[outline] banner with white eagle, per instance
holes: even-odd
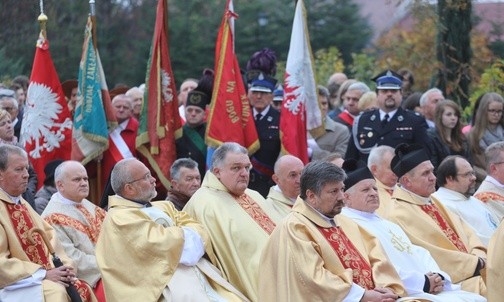
[[[323,134],[324,130],[321,111],[318,102],[316,87],[313,69],[313,61],[308,31],[306,21],[306,13],[303,1],[298,0],[296,7],[291,36],[290,46],[287,59],[284,87],[284,96],[281,109],[280,128],[282,147],[282,153],[294,155],[302,160],[305,164],[309,161],[308,157],[307,130],[316,138]]]
[[[59,159],[66,160],[70,159],[72,144],[72,121],[70,112],[55,68],[49,50],[49,42],[44,36],[42,30],[37,43],[29,87],[27,91],[27,96],[21,130],[21,141],[38,176],[38,187],[42,186],[45,179],[44,167],[49,162],[55,159]]]

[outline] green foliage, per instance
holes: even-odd
[[[332,74],[336,72],[344,72],[344,63],[342,59],[342,55],[337,47],[330,47],[326,49],[320,49],[314,53],[314,58],[315,63],[314,70],[316,83],[323,85],[326,85],[327,81]]]
[[[474,104],[479,97],[485,93],[490,92],[495,92],[500,94],[504,96],[504,59],[500,59],[493,63],[489,68],[485,70],[481,76],[481,79],[478,85],[474,91],[471,95],[470,100],[470,105],[465,108],[464,112],[466,116],[470,116],[473,112]]]
[[[0,82],[4,82],[8,80],[9,78],[8,74],[9,75],[16,75],[21,73],[22,69],[22,61],[20,58],[11,60],[7,57],[6,53],[6,49],[7,48],[4,47],[0,48]]]
[[[352,55],[353,62],[350,66],[350,69],[352,77],[367,84],[371,89],[374,89],[375,84],[371,79],[377,74],[383,70],[376,70],[376,58],[370,53],[363,53],[355,54],[354,52]]]
[[[157,0],[101,0],[96,2],[98,48],[109,88],[113,88],[119,82],[133,87],[144,82],[147,63],[154,28]],[[168,0],[169,24],[169,45],[171,62],[177,85],[186,77],[198,77],[205,67],[214,67],[215,43],[226,0]],[[239,17],[235,22],[235,47],[239,62],[242,68],[253,53],[267,46],[275,51],[279,61],[286,61],[289,46],[294,10],[294,0],[234,0],[234,8]],[[357,13],[358,7],[350,0],[305,0],[311,43],[313,51],[335,47],[341,52],[338,58],[350,63],[352,52],[359,52],[369,41],[371,31],[365,20]],[[0,66],[0,77],[12,78],[19,74],[30,75],[37,38],[40,30],[37,20],[39,13],[38,1],[26,0],[1,0],[0,5],[0,17],[2,21],[0,28],[0,44],[4,49]],[[48,17],[47,31],[52,57],[61,81],[77,77],[85,26],[89,10],[88,1],[65,0],[45,0],[45,13]]]

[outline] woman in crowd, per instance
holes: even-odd
[[[438,103],[435,110],[435,128],[429,128],[428,133],[432,141],[431,151],[432,153],[432,161],[436,169],[443,159],[450,155],[460,155],[466,158],[468,157],[466,137],[461,132],[462,125],[460,120],[461,116],[461,109],[458,104],[450,100],[445,100]]]
[[[484,150],[492,143],[504,140],[504,121],[503,117],[504,101],[503,97],[497,93],[491,92],[489,93],[485,93],[481,98],[478,110],[475,115],[474,125],[472,127],[469,133],[469,137],[468,141],[469,145],[470,158],[477,172],[478,180],[482,179],[486,175],[485,170]]]

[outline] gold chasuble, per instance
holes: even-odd
[[[263,252],[260,263],[259,294],[259,301],[263,302],[292,301],[342,301],[347,298],[352,288],[358,285],[365,288],[360,290],[361,293],[356,301],[362,297],[364,289],[374,287],[387,287],[400,296],[405,296],[405,292],[401,281],[394,268],[389,261],[377,239],[346,217],[336,216],[335,221],[339,227],[333,226],[303,200],[298,198],[290,213],[277,226],[273,232]]]
[[[217,258],[213,265],[218,267],[228,281],[252,301],[260,301],[257,297],[257,282],[260,277],[258,272],[260,256],[272,230],[275,228],[275,224],[282,218],[266,204],[265,200],[258,192],[247,189],[242,196],[233,196],[212,172],[208,171],[203,180],[201,188],[193,195],[183,210],[205,226],[210,236]]]
[[[4,192],[0,191],[0,280],[0,289],[32,275],[39,269],[49,270],[53,268],[52,258],[47,247],[43,241],[41,236],[37,234],[34,235],[35,245],[28,240],[28,231],[34,228],[40,228],[46,235],[54,249],[56,254],[61,260],[66,265],[74,267],[76,274],[77,272],[72,261],[66,256],[60,243],[56,238],[56,235],[52,227],[41,218],[24,199],[21,199],[19,204],[15,204]],[[63,286],[54,282],[43,280],[42,285],[44,296],[46,301],[65,301],[58,292],[63,293],[63,296],[68,297]],[[90,287],[84,281],[78,280],[74,285],[78,291],[83,301],[96,301]]]
[[[487,276],[487,281],[488,293],[487,297],[489,302],[499,302],[503,300],[504,296],[504,249],[504,224],[502,221],[490,241],[488,249]]]
[[[486,287],[482,278],[475,273],[480,257],[486,259],[486,249],[472,229],[457,216],[448,211],[444,206],[433,198],[433,205],[429,206],[425,199],[398,186],[394,190],[392,198],[393,203],[389,214],[388,219],[397,224],[403,229],[413,243],[427,249],[443,271],[447,272],[451,276],[453,284],[462,282],[462,289],[484,295],[486,294]]]
[[[377,179],[375,177],[376,185],[376,186],[378,190],[378,194],[380,203],[379,207],[376,211],[377,214],[381,217],[386,218],[390,213],[391,206],[392,202],[392,196],[394,189],[395,188],[389,187],[387,186]]]
[[[485,205],[500,221],[504,219],[504,189],[497,180],[493,179],[489,176],[487,176],[478,189],[474,195],[474,197],[482,201]]]

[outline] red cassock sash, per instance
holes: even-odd
[[[41,236],[37,233],[33,233],[35,244],[31,243],[28,238],[28,231],[35,227],[32,219],[28,210],[24,204],[15,204],[5,203],[6,208],[19,241],[25,253],[31,262],[39,264],[46,270],[51,270],[54,266],[49,260],[49,253]],[[77,280],[74,285],[79,293],[79,294],[84,302],[91,301],[91,294],[89,285],[83,281]]]
[[[238,203],[253,220],[269,235],[274,229],[276,225],[255,201],[246,194],[245,193],[240,196],[236,197],[235,198]]]
[[[456,246],[459,251],[467,253],[467,250],[464,244],[460,239],[457,233],[453,230],[445,219],[440,213],[438,207],[433,204],[429,204],[425,205],[420,205],[421,209],[432,218],[441,229],[447,238]]]
[[[352,115],[345,111],[344,111],[339,114],[339,116],[340,118],[348,124],[348,125],[353,126],[354,118]]]
[[[353,282],[366,289],[371,290],[375,288],[373,279],[371,266],[363,257],[341,229],[339,227],[323,228],[319,226],[317,227],[335,251],[340,261],[345,269],[351,268],[353,272]]]

